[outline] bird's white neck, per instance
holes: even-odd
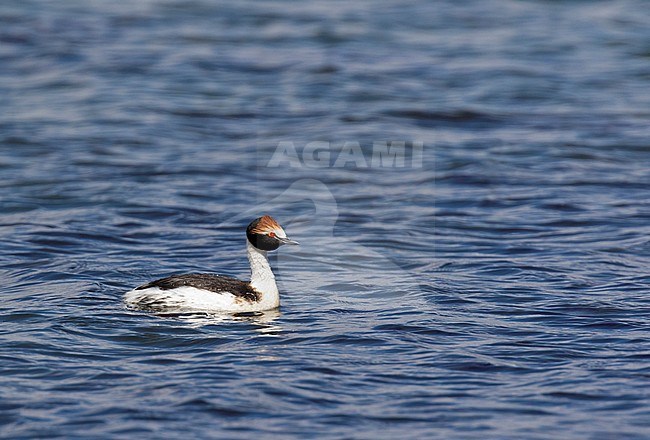
[[[251,269],[251,278],[250,285],[263,295],[260,301],[270,308],[279,307],[279,294],[273,273],[267,258],[267,252],[257,249],[247,239],[247,254]]]

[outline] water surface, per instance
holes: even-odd
[[[9,0],[0,5],[0,318],[0,436],[7,438],[463,438],[643,439],[650,437],[649,371],[650,140],[650,17],[644,1],[581,2],[513,1],[425,2],[231,2],[179,1],[105,2]],[[272,259],[283,296],[281,310],[256,316],[158,316],[125,309],[121,297],[130,288],[173,272],[210,271],[246,278],[243,230],[251,219],[268,212],[303,246],[279,251]],[[369,166],[374,142],[406,141],[404,167],[364,167],[360,159],[334,166],[346,142],[357,142]],[[298,154],[312,141],[331,142],[331,162],[313,168],[303,161],[269,166],[280,142],[292,142]],[[418,141],[424,144],[421,163],[407,160]]]

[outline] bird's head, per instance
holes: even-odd
[[[265,251],[272,251],[285,244],[298,245],[299,243],[288,238],[282,227],[270,216],[265,215],[252,221],[247,228],[246,233],[248,241],[257,249]]]

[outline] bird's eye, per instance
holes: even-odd
[[[276,238],[276,234],[273,232],[269,232],[268,235],[269,237]]]

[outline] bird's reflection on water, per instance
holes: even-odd
[[[234,323],[244,323],[251,324],[253,329],[262,335],[269,336],[277,336],[281,333],[282,329],[276,322],[280,317],[281,313],[279,309],[265,311],[234,313],[236,314],[200,312],[189,312],[181,313],[177,312],[169,313],[162,312],[155,314],[162,318],[169,318],[182,321],[194,328],[197,328],[214,325],[220,325]]]

